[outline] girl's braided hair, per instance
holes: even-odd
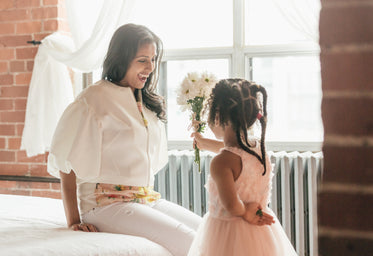
[[[212,92],[208,103],[209,113],[208,122],[211,124],[215,124],[215,118],[219,117],[220,125],[224,126],[230,123],[236,134],[237,140],[242,149],[256,157],[264,166],[263,177],[266,172],[266,161],[265,140],[265,136],[267,120],[267,94],[265,88],[261,86],[243,79],[223,79],[218,82]],[[255,122],[258,118],[261,125],[261,157],[253,149],[248,140],[247,131]],[[262,106],[258,98],[259,94],[262,94],[263,98]]]

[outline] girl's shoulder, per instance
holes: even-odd
[[[221,150],[212,160],[210,166],[210,173],[213,177],[216,176],[220,176],[225,174],[223,173],[229,172],[227,173],[233,172],[235,179],[239,176],[240,172],[242,169],[242,161],[240,156],[234,153],[229,151]]]

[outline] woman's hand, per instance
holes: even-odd
[[[92,224],[84,223],[76,223],[78,224],[74,224],[70,226],[71,229],[75,231],[93,232],[99,232],[97,228]]]
[[[263,225],[270,225],[274,223],[274,217],[269,214],[263,211],[262,212],[262,207],[257,203],[253,202],[251,203],[245,203],[246,212],[243,216],[244,219],[251,224],[256,225],[262,226]]]

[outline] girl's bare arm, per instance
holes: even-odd
[[[224,147],[224,143],[221,141],[210,139],[203,137],[200,133],[196,132],[195,132],[191,134],[191,137],[194,137],[194,143],[199,149],[203,150],[207,150],[215,153],[219,153],[220,149]]]

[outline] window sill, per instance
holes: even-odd
[[[266,143],[266,147],[268,151],[285,151],[289,152],[294,151],[304,152],[305,151],[318,152],[322,150],[322,142],[281,142],[277,141],[273,142],[270,141]],[[172,140],[174,141],[168,141],[168,149],[171,150],[190,150],[193,148],[192,145],[192,141],[178,141]]]

